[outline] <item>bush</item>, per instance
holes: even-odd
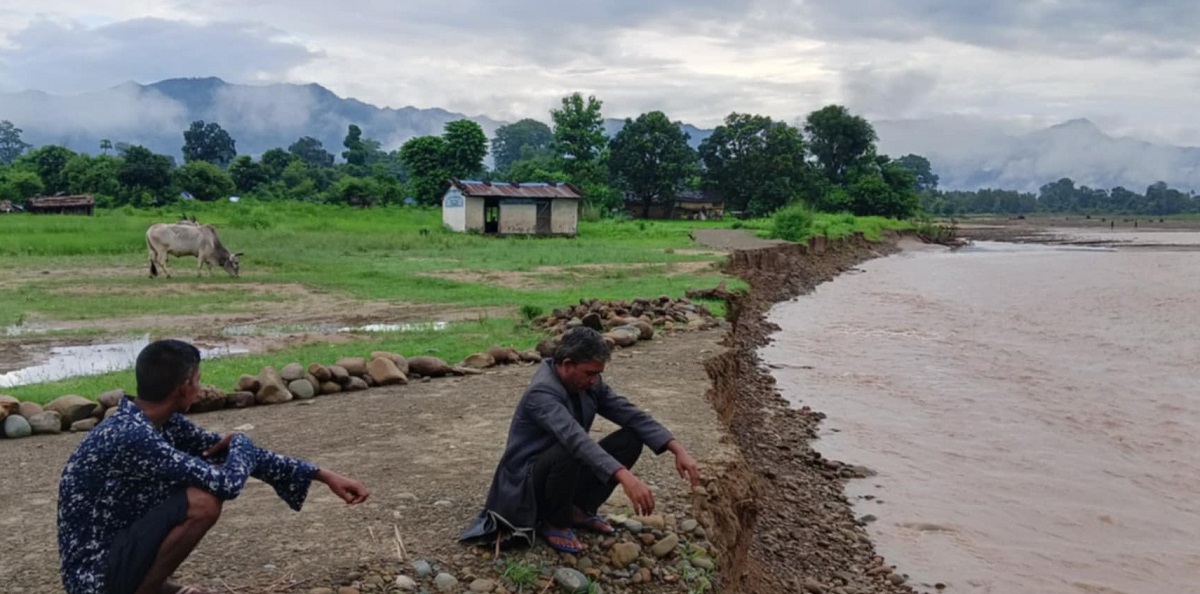
[[[771,237],[788,241],[799,242],[808,237],[816,215],[804,204],[793,204],[776,212],[772,220]]]

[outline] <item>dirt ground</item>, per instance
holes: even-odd
[[[320,484],[314,484],[302,513],[290,512],[267,486],[254,480],[240,498],[228,504],[220,522],[180,570],[179,579],[223,592],[305,592],[314,587],[342,584],[366,565],[399,566],[391,536],[398,528],[410,557],[453,566],[465,554],[455,537],[481,507],[495,464],[503,449],[512,409],[533,371],[532,365],[491,368],[484,374],[316,398],[310,401],[194,415],[193,421],[216,432],[244,429],[257,444],[360,478],[373,491],[369,503],[347,508]],[[702,363],[723,351],[719,343],[725,329],[662,336],[614,354],[606,380],[669,427],[707,470],[737,459],[736,449],[705,395],[710,384]],[[62,466],[83,435],[65,434],[5,442],[3,480],[0,485],[0,587],[7,593],[61,592],[55,534],[57,487]],[[654,457],[646,453],[635,471],[653,486],[662,512],[684,515],[690,512],[689,488],[674,472],[672,455]],[[595,433],[598,437],[614,428],[601,420]]]

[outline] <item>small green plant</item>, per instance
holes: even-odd
[[[589,582],[588,589],[588,594],[600,594],[602,591],[601,586],[596,582]]]
[[[531,587],[535,584],[540,572],[538,566],[530,562],[513,559],[509,559],[506,563],[505,570],[502,577],[508,580],[516,587],[518,592],[523,592],[526,587]]]
[[[771,231],[771,236],[776,239],[782,239],[787,241],[798,242],[804,240],[809,236],[815,217],[813,211],[803,204],[794,204],[777,211],[773,217],[773,227]]]
[[[544,314],[544,309],[540,306],[529,304],[525,304],[520,307],[520,314],[523,319],[531,322]]]

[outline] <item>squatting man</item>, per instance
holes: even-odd
[[[136,362],[137,399],[121,399],[116,412],[88,434],[67,462],[61,480],[58,508],[58,535],[63,583],[68,594],[204,594],[201,589],[168,583],[169,578],[218,520],[224,502],[237,497],[251,476],[267,483],[290,508],[300,511],[313,480],[323,483],[336,495],[351,506],[366,501],[370,493],[362,483],[309,463],[258,448],[245,434],[232,433],[222,436],[197,427],[183,415],[200,395],[200,353],[193,345],[173,339],[153,342],[140,352]]]
[[[645,445],[657,455],[669,450],[674,454],[676,471],[695,488],[700,480],[696,462],[667,429],[624,397],[614,392],[601,378],[611,354],[601,334],[584,326],[565,332],[552,357],[540,365],[516,408],[509,429],[507,445],[495,472],[484,509],[460,536],[462,542],[508,544],[531,544],[537,533],[555,550],[577,554],[585,549],[573,529],[580,528],[608,535],[615,530],[596,513],[619,483],[638,514],[651,514],[655,508],[654,496],[646,484],[631,471]],[[597,414],[622,428],[597,442],[588,435]]]

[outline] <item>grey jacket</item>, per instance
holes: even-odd
[[[538,455],[553,445],[561,444],[578,460],[585,470],[593,473],[603,482],[609,481],[621,465],[588,435],[597,414],[624,428],[629,428],[656,454],[661,454],[673,437],[668,430],[625,398],[612,391],[602,379],[592,388],[581,393],[571,393],[562,385],[551,359],[546,359],[539,367],[516,408],[511,423],[506,448],[495,472],[484,509],[460,536],[461,541],[492,540],[499,529],[531,541],[538,514],[531,472]]]

